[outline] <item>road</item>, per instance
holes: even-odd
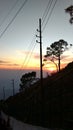
[[[34,126],[23,123],[22,122],[17,120],[12,117],[9,117],[10,118],[10,125],[12,128],[12,130],[51,130],[49,129],[36,126]],[[5,120],[6,122],[8,118],[8,117],[7,115],[2,112],[1,112],[3,120],[4,118]]]

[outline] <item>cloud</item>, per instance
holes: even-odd
[[[67,59],[71,56],[66,55],[62,55],[61,58],[62,59]]]
[[[19,64],[13,63],[9,62],[11,61],[0,60],[0,67],[1,65],[8,66],[19,66]]]
[[[40,57],[40,54],[35,52],[34,52],[27,50],[29,51],[19,50],[16,51],[18,55],[21,55],[27,57],[25,56],[30,57],[30,54],[33,59],[37,59],[37,61]]]
[[[36,53],[34,53],[33,56],[35,59],[40,59],[40,54]],[[44,59],[44,56],[42,54],[42,59]]]
[[[39,54],[35,53],[33,55],[34,60],[35,59],[39,59],[40,58]]]
[[[19,66],[19,64],[12,64],[15,66]]]
[[[18,50],[16,50],[16,53],[19,55],[28,55],[26,54],[30,53],[30,51]]]
[[[9,63],[11,64],[5,64],[8,66],[19,66],[19,64],[15,64]]]
[[[9,63],[9,61],[0,60],[0,64],[5,64]]]

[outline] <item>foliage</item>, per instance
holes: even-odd
[[[20,86],[20,91],[23,90],[23,89],[28,87],[29,85],[30,87],[31,82],[35,79],[36,75],[36,72],[32,71],[34,72],[25,73],[24,76],[23,74],[20,80],[21,81]]]
[[[42,125],[41,118],[41,98],[41,90],[39,81],[35,86],[29,88],[28,91],[26,91],[19,93],[13,97],[6,100],[5,102],[7,106],[7,109],[8,115],[14,116],[15,118],[20,120],[24,122],[29,124],[36,125],[44,127],[51,129],[61,129],[68,130],[73,129],[73,62],[67,66],[66,70],[61,70],[60,73],[56,73],[56,74],[48,78],[44,79],[43,80],[44,98],[43,102],[44,104],[44,114],[42,115],[43,123]],[[6,106],[5,109],[6,111]]]
[[[59,72],[60,70],[60,64],[61,56],[66,49],[68,49],[68,43],[62,39],[60,40],[55,42],[50,45],[50,47],[47,47],[47,52],[46,50],[47,54],[45,56],[47,59],[49,56],[50,61],[52,61],[56,66],[57,67],[58,67]],[[58,60],[58,64],[54,61]]]
[[[73,5],[69,6],[69,7],[65,9],[65,12],[70,14],[70,18],[71,17],[69,21],[71,25],[72,23],[73,25]]]

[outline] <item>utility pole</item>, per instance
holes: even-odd
[[[41,24],[41,17],[39,20],[39,30],[37,28],[38,33],[39,32],[39,36],[36,36],[39,38],[39,42],[37,41],[40,45],[40,79],[41,93],[41,122],[43,126],[44,111],[44,97],[43,84],[43,75],[42,62],[42,37]]]
[[[43,80],[43,76],[42,65],[42,42],[41,29],[41,19],[39,19],[39,27],[40,39],[40,75],[41,85],[41,89],[43,89],[43,83],[42,85]]]
[[[3,87],[3,100],[5,100],[5,87]]]
[[[13,97],[15,94],[14,83],[14,79],[12,79],[12,83],[13,91]]]
[[[42,63],[42,37],[41,24],[41,17],[39,20],[39,30],[37,28],[38,33],[39,32],[39,36],[36,35],[36,38],[37,36],[40,40],[39,43],[36,39],[36,42],[40,44],[40,77],[41,87],[42,89],[42,82],[43,76]]]

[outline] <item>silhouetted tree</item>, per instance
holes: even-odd
[[[60,40],[55,42],[50,45],[50,47],[47,47],[47,51],[46,52],[47,54],[45,56],[47,59],[49,56],[50,60],[51,61],[56,65],[57,68],[58,66],[58,71],[60,71],[60,66],[61,54],[63,54],[63,53],[67,48],[68,50],[68,43],[62,39]],[[58,60],[58,64],[54,61]],[[71,44],[70,43],[70,45],[71,45]]]
[[[36,72],[32,71],[34,72],[25,73],[24,76],[23,74],[20,80],[21,81],[20,86],[20,91],[24,89],[25,87],[26,89],[28,85],[29,87],[31,83],[36,77]]]
[[[72,25],[73,23],[73,5],[69,6],[69,7],[65,9],[65,12],[70,14],[70,20],[69,21]]]

